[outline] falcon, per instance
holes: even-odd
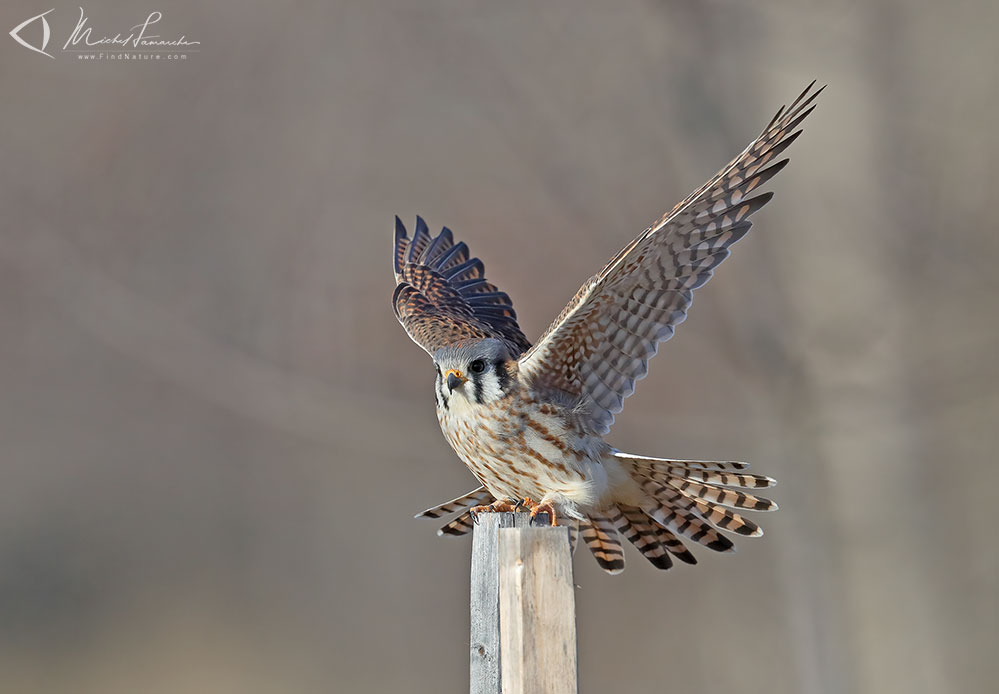
[[[397,216],[394,248],[394,313],[411,338],[434,358],[436,412],[444,437],[482,486],[416,516],[434,518],[457,513],[438,533],[458,536],[469,532],[478,512],[529,509],[533,516],[545,512],[551,524],[567,525],[574,543],[578,533],[604,571],[616,574],[624,569],[623,535],[658,569],[669,569],[676,560],[697,563],[684,540],[721,552],[734,551],[733,541],[721,531],[747,536],[763,535],[759,526],[739,512],[776,510],[774,502],[748,491],[775,485],[773,478],[744,472],[747,463],[682,460],[624,453],[604,441],[615,418],[661,344],[685,318],[695,290],[705,284],[736,242],[751,229],[750,217],[773,197],[759,190],[789,162],[779,157],[801,133],[799,126],[815,106],[814,81],[789,107],[782,107],[760,135],[721,171],[630,242],[582,287],[533,346],[519,327],[510,297],[486,279],[483,265],[446,227],[434,237],[419,216],[411,239]]]

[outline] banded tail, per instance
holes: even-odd
[[[734,552],[734,543],[721,530],[749,537],[761,536],[764,532],[758,525],[732,509],[759,511],[776,511],[777,505],[771,500],[742,490],[768,488],[777,484],[773,478],[742,472],[749,466],[745,462],[676,460],[640,456],[614,451],[613,456],[638,485],[643,493],[637,506],[616,502],[580,521],[570,520],[570,539],[574,546],[578,533],[601,567],[610,574],[621,573],[625,565],[621,536],[633,544],[644,557],[658,569],[665,570],[672,567],[674,558],[684,563],[695,564],[697,560],[684,543],[683,538],[720,552]],[[459,536],[468,533],[474,525],[469,508],[475,505],[488,503],[493,497],[483,486],[463,496],[425,511],[417,516],[434,518],[460,511],[459,515],[441,528],[437,534]]]
[[[463,511],[458,516],[440,528],[437,533],[440,537],[444,535],[459,536],[469,533],[473,527],[473,521],[470,509],[475,506],[491,503],[494,499],[492,495],[483,485],[476,489],[452,500],[430,508],[416,515],[415,518],[425,517],[435,519],[459,511]]]

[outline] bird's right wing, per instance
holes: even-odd
[[[686,198],[613,257],[601,271],[585,283],[538,342],[520,360],[520,374],[535,386],[555,390],[579,401],[595,433],[607,434],[616,414],[623,409],[623,400],[634,392],[635,382],[646,375],[648,360],[657,353],[659,343],[672,337],[676,325],[684,320],[695,289],[708,282],[715,268],[729,255],[729,247],[745,235],[751,226],[749,217],[769,201],[773,193],[757,194],[757,190],[785,166],[788,160],[775,161],[800,133],[796,128],[814,107],[812,103],[822,89],[812,92],[813,83],[786,109],[782,108],[754,142],[707,183]]]

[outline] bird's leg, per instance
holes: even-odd
[[[516,512],[519,501],[516,505],[509,500],[505,499],[499,499],[488,505],[482,505],[471,507],[469,510],[472,516],[474,522],[478,523],[478,513],[493,513]]]

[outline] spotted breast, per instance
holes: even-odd
[[[560,504],[567,515],[575,515],[574,509],[596,505],[607,488],[606,474],[600,462],[611,450],[600,438],[587,435],[571,414],[556,405],[538,400],[520,386],[501,398],[476,406],[460,398],[438,399],[437,413],[441,428],[448,442],[473,474],[497,499],[546,499]]]

